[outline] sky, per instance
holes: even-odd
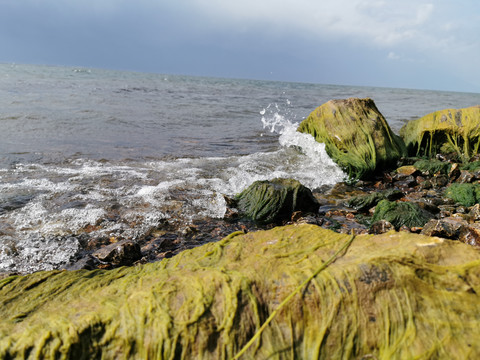
[[[480,1],[474,0],[237,0],[0,0],[0,63],[42,64],[140,71],[145,72],[333,84],[443,90],[449,91],[480,92]]]

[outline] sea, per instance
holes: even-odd
[[[345,176],[326,154],[324,147],[310,136],[296,132],[297,125],[317,107],[331,99],[371,97],[396,134],[406,122],[440,109],[465,107],[480,104],[480,94],[387,88],[365,87],[156,74],[77,67],[0,64],[0,272],[24,273],[61,268],[70,262],[81,249],[79,236],[126,238],[136,240],[165,220],[188,224],[200,218],[222,219],[226,210],[224,195],[233,197],[255,181],[282,177],[295,178],[314,191],[344,181]],[[114,208],[116,216],[110,216]]]

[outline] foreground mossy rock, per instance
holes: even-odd
[[[294,211],[313,212],[317,212],[319,208],[319,204],[312,194],[311,190],[302,185],[299,181],[291,179],[276,179],[269,181],[256,181],[241,193],[237,195],[235,199],[237,207],[241,214],[259,223],[273,223],[289,219]]]
[[[413,227],[421,227],[431,219],[433,215],[422,209],[417,204],[408,202],[397,202],[385,200],[381,200],[377,205],[372,219],[372,223],[382,220],[385,220],[391,223],[397,230],[402,226]]]
[[[401,138],[393,133],[382,114],[378,110],[372,99],[349,98],[340,100],[331,100],[316,109],[300,124],[298,131],[311,134],[318,142],[325,143],[325,149],[329,156],[347,173],[350,178],[357,179],[368,177],[378,168],[394,166],[399,158],[407,153]]]
[[[340,234],[312,225],[292,225],[248,234],[233,234],[219,242],[188,250],[170,259],[151,264],[112,270],[40,272],[25,276],[14,276],[0,281],[0,358],[61,359],[232,359],[282,301],[350,239],[350,235]],[[480,253],[471,246],[458,242],[403,232],[390,232],[382,235],[359,235],[339,257],[321,272],[277,314],[242,359],[337,359],[341,358],[410,359],[416,358],[471,359],[480,357],[480,342],[476,340],[480,331]]]
[[[409,155],[431,157],[438,153],[442,153],[447,154],[455,151],[462,159],[467,160],[478,152],[480,144],[480,105],[467,108],[459,109],[449,109],[433,112],[419,119],[410,121],[400,130],[400,134],[405,142]]]

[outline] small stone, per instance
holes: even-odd
[[[186,226],[182,231],[182,234],[185,236],[192,236],[199,231],[198,230],[196,227],[189,225],[190,226]]]
[[[85,269],[86,270],[93,270],[97,268],[99,264],[99,260],[92,256],[86,256],[77,261],[66,266],[65,269],[70,271],[77,270]]]
[[[302,216],[302,212],[300,211],[297,211],[293,212],[293,213],[291,217],[291,221],[294,222],[298,221]]]
[[[474,223],[463,227],[459,235],[459,240],[467,244],[475,246],[480,246],[480,224],[478,223]]]
[[[460,174],[456,181],[458,183],[470,183],[473,181],[474,177],[474,175],[468,171],[466,170],[462,170],[461,169]]]
[[[431,189],[433,186],[432,182],[429,180],[424,180],[426,181],[419,182],[419,185],[421,189]],[[417,180],[418,182],[418,178],[417,176]]]
[[[472,216],[473,220],[476,221],[480,220],[480,204],[476,204],[470,208],[469,215]]]
[[[115,266],[125,266],[132,265],[136,261],[142,258],[140,247],[136,242],[129,240],[123,240],[116,243],[103,247],[96,251],[91,255],[95,256],[99,260],[103,262],[110,263]]]
[[[412,165],[406,165],[400,167],[396,169],[397,174],[408,176],[414,175],[418,170]]]
[[[392,230],[395,230],[395,227],[389,222],[385,220],[379,220],[371,225],[369,230],[369,234],[382,234]]]
[[[437,175],[439,176],[434,176],[431,180],[434,187],[437,188],[445,187],[448,183],[449,181],[447,176],[445,175]]]
[[[460,175],[461,172],[459,168],[459,164],[457,163],[453,163],[450,168],[449,173],[448,175],[451,181],[455,181]]]

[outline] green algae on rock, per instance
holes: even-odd
[[[444,196],[455,201],[455,202],[468,207],[474,205],[480,201],[480,184],[473,184],[465,183],[463,184],[455,183],[450,185],[449,185],[445,191]]]
[[[382,200],[376,205],[375,212],[372,218],[372,223],[381,220],[385,220],[391,223],[398,230],[401,226],[414,227],[421,227],[431,219],[433,215],[422,209],[416,203],[406,202],[394,202],[386,200]]]
[[[0,358],[61,359],[231,359],[238,353],[278,305],[349,239],[350,235],[340,234],[312,225],[292,225],[248,234],[235,233],[219,242],[188,250],[170,259],[151,264],[108,271],[53,271],[6,278],[0,281]],[[476,339],[480,330],[479,296],[480,286],[480,254],[464,243],[402,232],[390,232],[382,235],[358,235],[346,251],[319,274],[277,314],[256,343],[243,355],[242,359],[376,358],[381,359],[442,358],[479,358],[480,344]]]
[[[431,157],[438,153],[446,153],[456,152],[462,160],[467,160],[478,152],[480,144],[480,105],[467,108],[459,109],[447,109],[434,112],[415,120],[410,121],[400,129],[400,134],[404,140],[409,154],[413,156],[424,156]]]
[[[235,197],[236,205],[241,213],[245,216],[259,223],[273,223],[289,219],[294,211],[317,212],[319,208],[319,205],[312,193],[311,190],[302,185],[299,181],[291,179],[275,179],[270,181],[256,181],[246,189]]]
[[[298,131],[311,134],[318,142],[325,143],[326,152],[348,175],[352,179],[361,179],[372,175],[376,169],[395,165],[397,160],[407,153],[402,139],[393,133],[382,114],[378,110],[372,99],[349,98],[340,100],[331,100],[314,110],[299,126]]]
[[[431,159],[427,160],[423,159],[415,162],[413,166],[420,171],[429,175],[432,176],[438,173],[446,175],[448,174],[450,170],[452,165],[451,163],[435,159]]]
[[[392,189],[382,192],[377,191],[367,195],[353,196],[347,203],[348,206],[360,211],[364,211],[369,209],[377,205],[380,201],[385,199],[391,201],[399,199],[404,196],[403,191]]]

